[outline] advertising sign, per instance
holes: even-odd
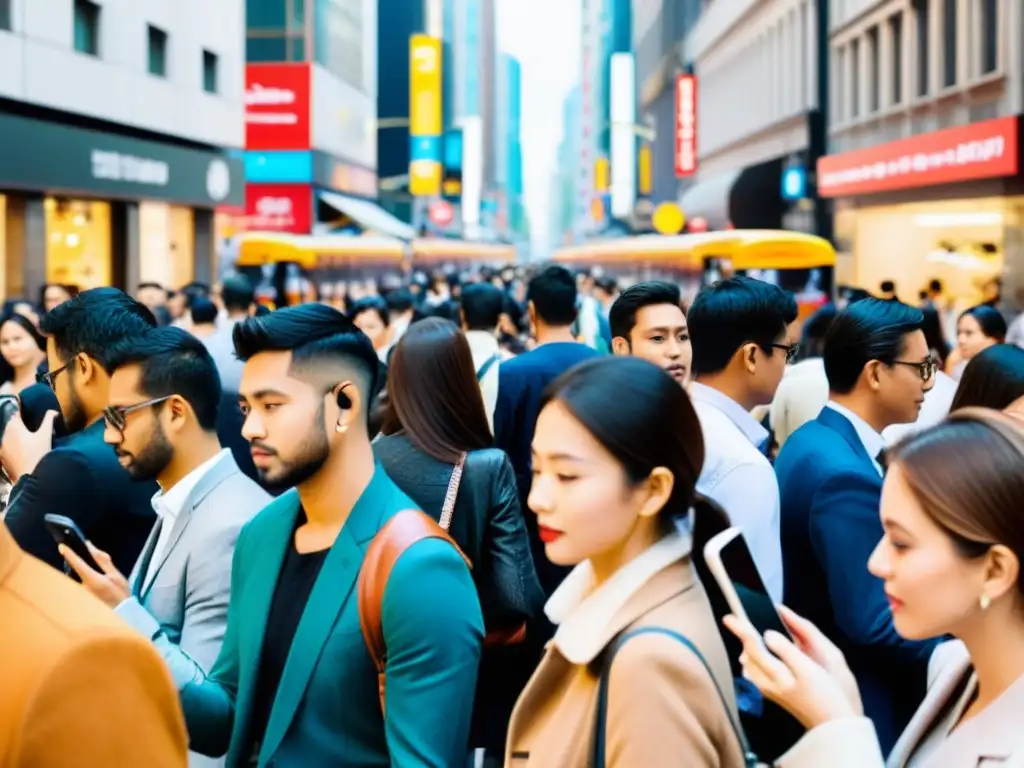
[[[819,193],[824,197],[847,196],[1015,175],[1019,168],[1019,132],[1018,117],[1012,116],[957,127],[907,138],[864,149],[819,158],[817,168]]]
[[[454,209],[451,204],[443,200],[439,200],[431,204],[428,209],[428,216],[431,222],[436,225],[443,228],[448,226],[454,221]]]
[[[310,148],[311,76],[309,64],[249,64],[246,69],[245,113],[246,125],[246,150],[305,150]]]
[[[442,45],[439,39],[427,35],[417,34],[410,37],[410,193],[419,196],[441,195],[442,167]]]
[[[697,170],[697,115],[698,97],[697,78],[692,75],[678,75],[676,79],[675,150],[675,171],[677,178],[692,176]]]
[[[284,232],[298,234],[309,234],[312,228],[313,218],[313,195],[312,188],[306,185],[271,185],[251,184],[246,186],[246,211],[247,229],[256,231]]]
[[[618,218],[628,217],[633,209],[636,198],[637,164],[636,137],[634,131],[636,111],[635,62],[631,53],[613,53],[610,63],[611,171],[611,205],[612,215]]]

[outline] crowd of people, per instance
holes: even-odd
[[[937,288],[912,307],[889,295],[845,294],[802,320],[794,296],[772,284],[737,275],[704,287],[685,308],[679,286],[658,280],[631,284],[550,265],[419,277],[384,291],[362,283],[329,300],[268,309],[242,274],[173,292],[148,283],[133,298],[118,290],[47,286],[39,304],[8,302],[0,333],[10,411],[0,408],[0,457],[9,490],[0,537],[0,766],[492,766],[548,768],[777,765],[786,768],[955,768],[1024,764],[1024,742],[1015,725],[1024,702],[1024,526],[1016,519],[1024,494],[1024,348],[1005,343],[1011,327],[993,305],[974,307],[956,317],[956,352],[935,320]],[[737,527],[778,630],[765,630],[755,610],[739,611],[704,547]]]

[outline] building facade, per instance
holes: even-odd
[[[46,282],[73,283],[83,289],[110,284],[130,290],[149,280],[175,288],[194,279],[210,282],[216,271],[217,244],[227,219],[216,211],[239,209],[244,202],[242,148],[244,137],[244,4],[239,0],[189,8],[127,0],[37,0],[0,6],[0,145],[19,148],[0,162],[0,253],[4,265],[0,295],[32,295]]]

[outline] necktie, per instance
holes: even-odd
[[[876,455],[875,460],[881,468],[884,477],[888,467],[888,460],[886,451],[884,448]]]

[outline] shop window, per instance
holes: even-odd
[[[917,94],[924,97],[929,93],[930,81],[929,73],[930,53],[930,37],[929,32],[930,12],[929,8],[931,0],[914,0],[915,19],[917,50],[916,70],[917,74]]]
[[[76,51],[93,56],[99,56],[99,30],[101,9],[99,5],[89,0],[74,0],[74,47]]]
[[[897,13],[889,19],[889,26],[891,42],[892,78],[892,104],[902,104],[903,96],[902,92],[903,86],[902,78],[903,68],[903,13]]]
[[[998,0],[980,0],[981,20],[981,74],[989,74],[995,72],[998,67],[998,36],[999,4]]]
[[[868,30],[867,39],[869,62],[869,110],[873,113],[879,111],[880,107],[880,60],[879,37],[879,28],[875,26]]]
[[[950,87],[955,85],[957,81],[957,7],[959,0],[944,0],[943,9],[943,87]]]
[[[167,77],[167,51],[168,37],[167,33],[156,27],[148,25],[148,69],[150,74],[161,77]]]
[[[218,92],[219,66],[219,60],[216,54],[206,50],[202,52],[203,76],[203,88],[205,92],[215,94]]]
[[[0,0],[0,29],[5,30],[12,30],[12,25],[11,0]]]
[[[855,118],[859,116],[861,107],[860,100],[860,40],[856,39],[852,41],[850,48],[851,68],[852,73],[851,82],[851,117]]]
[[[47,242],[46,249],[46,281],[76,285],[83,289],[112,285],[111,206],[104,202],[70,200],[63,198],[47,198],[44,202],[44,210]]]
[[[288,60],[287,45],[287,37],[282,36],[248,36],[246,43],[246,62],[282,62]]]

